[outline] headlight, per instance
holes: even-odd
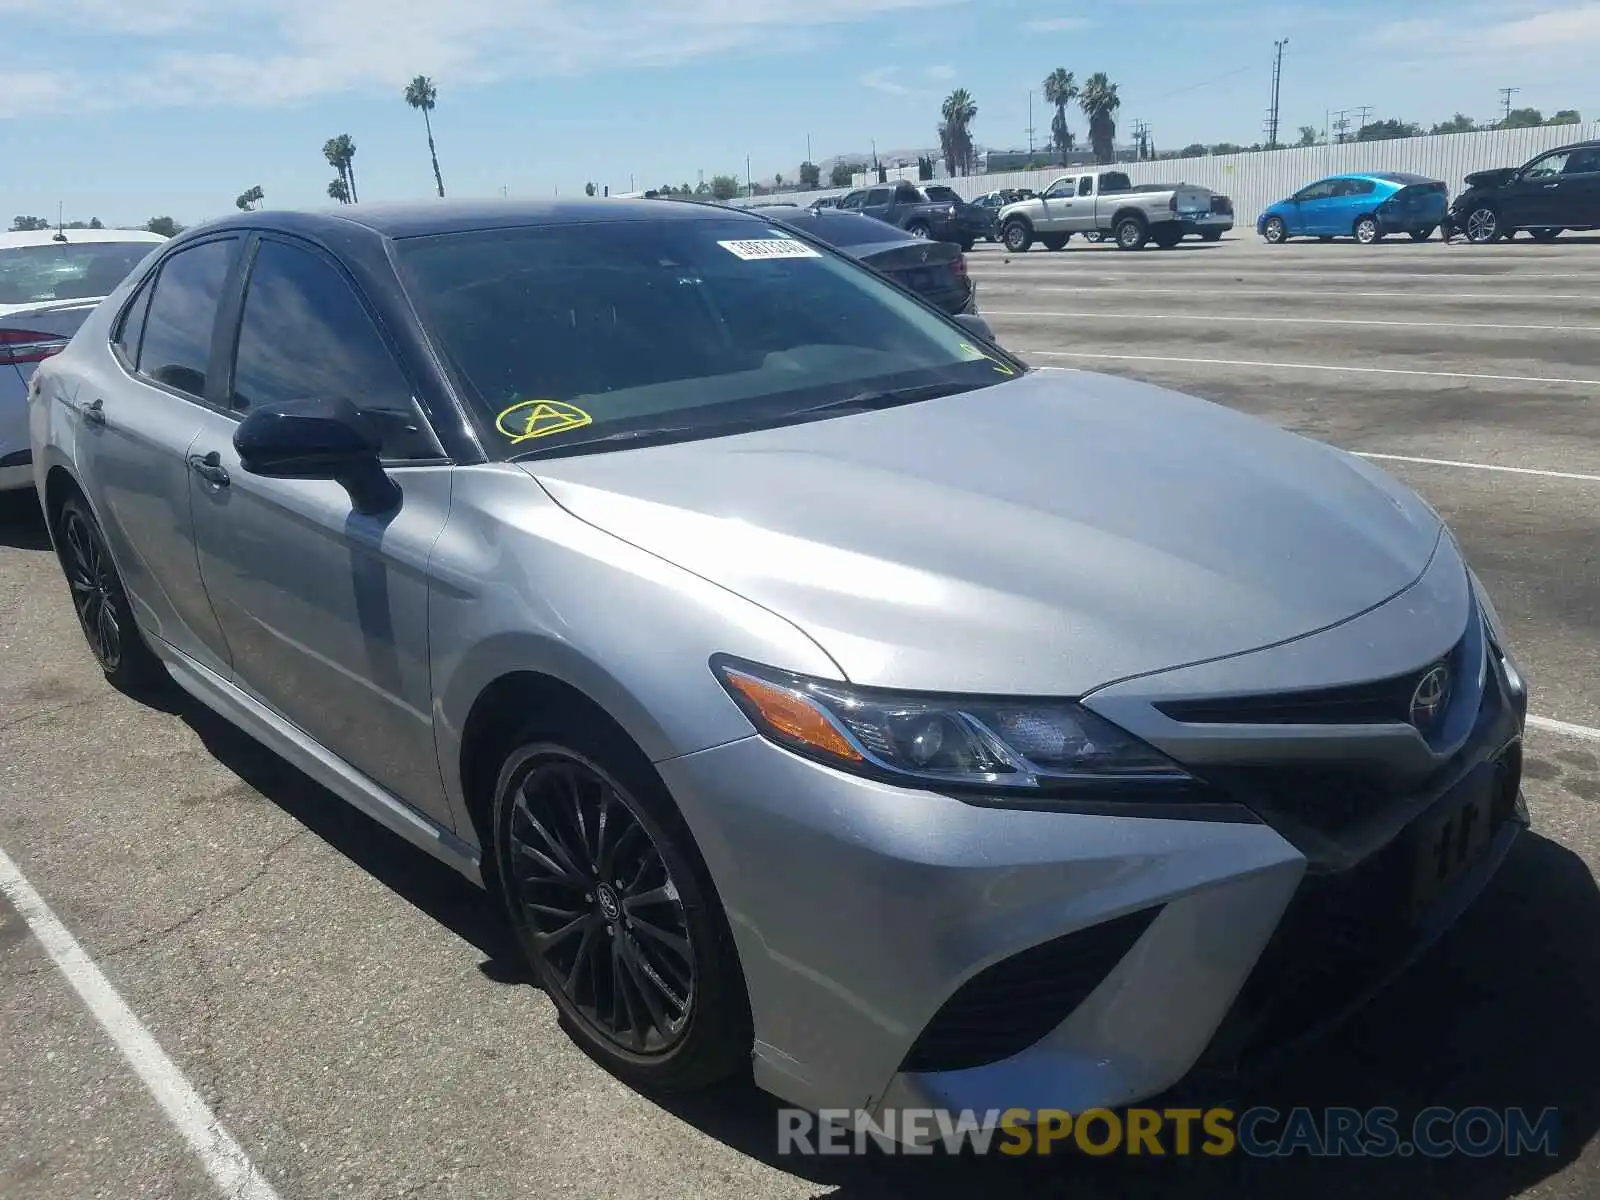
[[[1190,776],[1159,752],[1078,705],[1062,701],[1031,701],[894,693],[818,680],[732,659],[718,658],[711,664],[737,704],[762,734],[784,747],[848,771],[905,784],[919,782],[1009,791],[1038,790],[1088,783],[1170,784],[1187,782]]]

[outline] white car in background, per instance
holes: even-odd
[[[166,237],[139,230],[72,229],[0,233],[0,492],[33,487],[26,407],[28,383],[38,363],[63,349],[85,318]]]

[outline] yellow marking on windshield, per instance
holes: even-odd
[[[505,409],[497,416],[496,427],[514,445],[527,440],[553,435],[592,424],[592,417],[582,410],[563,402],[547,400],[530,400],[518,402]]]
[[[995,371],[1007,376],[1014,376],[1016,373],[1014,369],[978,348],[968,343],[963,342],[958,346],[961,351],[971,356],[971,361],[986,360],[991,362]]]

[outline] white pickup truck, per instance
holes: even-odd
[[[1211,214],[1213,193],[1204,188],[1181,185],[1150,190],[1135,189],[1127,173],[1104,170],[1059,177],[1040,195],[1005,206],[998,215],[999,240],[1013,253],[1025,252],[1037,240],[1052,250],[1061,248],[1074,233],[1109,235],[1121,250],[1139,250],[1152,241],[1161,248],[1176,246],[1188,232],[1198,232],[1197,223]]]

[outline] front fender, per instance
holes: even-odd
[[[843,681],[839,666],[804,632],[765,608],[579,519],[560,507],[529,473],[510,463],[457,469],[450,515],[431,559],[429,619],[435,734],[441,773],[458,832],[472,830],[462,779],[461,754],[466,722],[476,700],[496,680],[518,671],[546,675],[577,689],[607,712],[651,760],[659,762],[749,736],[754,730],[711,671],[709,659],[720,652]]]

